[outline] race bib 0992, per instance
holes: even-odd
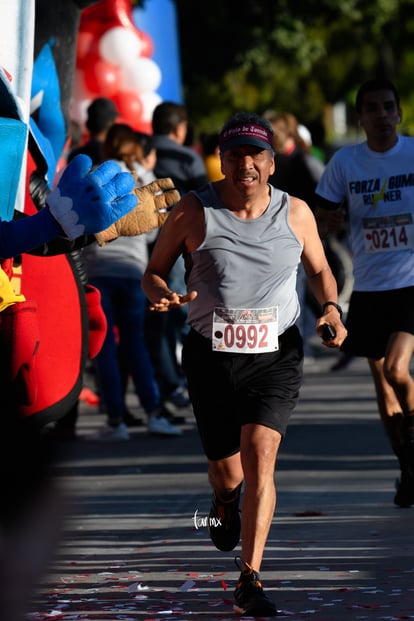
[[[258,353],[273,352],[278,350],[278,307],[255,309],[232,309],[216,307],[213,314],[212,337],[212,348],[216,351],[239,353]]]

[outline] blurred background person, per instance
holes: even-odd
[[[202,156],[193,148],[187,145],[189,126],[188,114],[185,106],[175,102],[165,101],[155,107],[152,118],[153,136],[153,144],[156,150],[156,163],[154,171],[157,178],[170,177],[181,195],[204,186],[209,181]],[[181,349],[183,337],[189,331],[186,325],[187,307],[174,309],[171,313],[147,313],[147,320],[149,345],[159,386],[161,391],[163,404],[177,422],[182,420],[181,412],[190,406],[184,375],[181,368]],[[186,288],[184,280],[185,269],[183,260],[180,256],[170,273],[168,281],[172,290],[185,292]]]
[[[155,180],[156,178],[154,171],[157,159],[157,156],[153,141],[152,136],[143,132],[136,131],[135,136],[137,145],[136,154],[138,179],[139,185],[145,185]]]
[[[314,120],[307,124],[307,129],[309,130],[311,137],[311,141],[310,151],[314,156],[325,164],[328,160],[332,154],[332,148],[330,148],[326,141],[326,132],[325,127],[322,121],[318,120]]]
[[[152,118],[153,136],[153,141],[157,154],[157,160],[154,172],[158,178],[171,177],[176,187],[182,195],[190,190],[197,189],[204,186],[208,181],[206,170],[202,157],[190,146],[186,146],[186,142],[189,123],[186,108],[182,105],[174,102],[164,101],[155,107]]]
[[[275,171],[268,181],[285,192],[304,200],[313,211],[315,207],[315,189],[324,169],[324,164],[310,153],[311,134],[304,125],[300,126],[298,120],[292,113],[268,111],[263,114],[270,122],[274,131],[275,165]],[[298,323],[304,342],[304,366],[316,370],[315,353],[310,340],[313,336],[315,331],[315,318],[320,310],[309,291],[305,273],[301,264],[298,269],[297,291],[301,308],[301,312]]]
[[[209,181],[216,181],[222,179],[224,176],[221,170],[221,162],[219,148],[219,135],[217,131],[212,133],[202,133],[200,136],[201,149],[207,174]]]
[[[103,150],[103,144],[109,129],[116,120],[119,115],[118,111],[112,100],[102,97],[100,97],[93,100],[87,109],[87,117],[85,125],[89,133],[88,139],[84,144],[80,144],[72,149],[69,153],[67,159],[68,163],[77,155],[80,153],[86,154],[91,158],[94,165],[100,164],[104,161]]]
[[[145,341],[145,319],[147,300],[141,288],[141,279],[148,260],[148,242],[155,240],[156,230],[149,233],[128,237],[121,237],[101,247],[94,243],[83,250],[83,254],[88,280],[101,292],[101,301],[108,325],[107,333],[102,349],[94,360],[98,388],[102,405],[107,417],[107,424],[95,434],[88,436],[91,441],[120,441],[129,439],[129,431],[125,419],[126,412],[125,393],[128,376],[132,379],[137,397],[148,418],[148,433],[175,437],[182,433],[181,429],[171,423],[163,416],[160,393]],[[116,123],[109,128],[103,147],[104,159],[117,161],[122,169],[136,174],[137,180],[142,171],[147,172],[137,160],[138,143],[135,132],[128,124]]]

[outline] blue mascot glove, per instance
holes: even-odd
[[[46,202],[51,213],[63,230],[67,238],[72,240],[82,235],[99,233],[109,227],[115,222],[128,213],[138,204],[138,197],[132,193],[134,186],[133,176],[127,172],[121,172],[120,166],[112,161],[105,162],[91,171],[92,162],[88,155],[80,154],[71,161],[65,170],[56,188],[48,195]]]

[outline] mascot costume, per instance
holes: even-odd
[[[64,416],[79,398],[86,359],[97,354],[104,338],[106,326],[99,302],[99,292],[88,286],[81,268],[80,249],[91,242],[102,245],[119,236],[140,234],[162,225],[179,196],[170,179],[162,179],[142,188],[134,189],[134,179],[112,162],[106,162],[93,170],[88,156],[79,155],[65,168],[57,183],[55,173],[69,136],[69,107],[75,61],[77,32],[82,9],[100,2],[83,0],[0,0],[0,28],[3,34],[0,64],[0,372],[2,427],[1,436],[2,509],[0,513],[0,610],[5,621],[14,621],[23,618],[25,602],[52,537],[56,505],[49,469],[52,462],[51,448],[42,429],[44,424]],[[36,541],[39,553],[30,554],[30,543]]]
[[[0,258],[13,258],[13,288],[17,295],[23,295],[27,301],[11,310],[22,312],[25,306],[25,321],[37,322],[42,338],[38,346],[25,344],[25,349],[32,347],[35,353],[30,361],[15,361],[21,366],[15,372],[13,390],[8,392],[10,399],[9,409],[17,405],[20,415],[42,424],[63,416],[78,399],[86,357],[94,357],[99,350],[102,340],[103,317],[99,312],[99,293],[86,285],[79,258],[79,248],[92,241],[88,234],[98,233],[97,243],[102,244],[121,234],[138,234],[160,225],[167,215],[166,207],[177,200],[169,181],[161,180],[155,187],[144,189],[138,197],[140,206],[127,218],[103,233],[138,202],[130,192],[132,180],[117,176],[115,185],[106,185],[118,172],[110,164],[88,176],[91,164],[85,160],[67,168],[57,187],[53,189],[56,168],[67,141],[69,122],[68,114],[75,59],[76,37],[82,8],[101,3],[72,0],[16,2],[14,30],[20,39],[19,50],[25,49],[26,61],[19,52],[19,66],[12,58],[4,68],[11,76],[11,83],[2,71],[3,106],[8,106],[3,115],[7,120],[7,132],[3,130],[2,161],[3,181],[8,202],[2,201],[0,218],[16,225],[15,213],[36,214],[34,221],[19,221],[20,229],[25,228],[25,236],[19,231],[16,247],[11,247],[13,236],[8,225],[0,237],[7,246],[0,248]],[[72,199],[75,210],[82,210],[82,216],[89,219],[84,226],[71,226],[73,214],[64,212],[62,189]],[[83,192],[82,185],[94,182],[100,187],[97,197]],[[62,228],[53,230],[43,222],[48,214],[54,216]],[[98,194],[111,211],[106,215],[98,208]],[[13,350],[20,357],[27,355],[14,346]],[[24,197],[23,205],[16,203],[19,194]],[[27,239],[37,231],[44,235]],[[13,107],[13,86],[17,91]],[[7,272],[10,267],[10,260],[3,268]],[[36,331],[30,323],[33,340]],[[127,195],[118,200],[118,192]],[[100,221],[93,221],[95,211]],[[34,48],[27,44],[31,37]]]

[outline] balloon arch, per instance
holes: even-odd
[[[95,97],[107,97],[113,101],[119,112],[119,121],[127,123],[138,131],[152,133],[151,119],[154,108],[163,98],[158,91],[163,79],[161,67],[154,58],[154,39],[135,25],[132,0],[103,0],[82,11],[77,41],[76,65],[71,102],[71,118],[78,122],[83,129],[86,118],[86,109]],[[171,8],[169,0],[150,0],[150,4],[157,13],[158,24],[155,28],[162,29],[163,24],[175,29],[175,23],[167,13]],[[169,54],[170,62],[174,54],[174,44]],[[177,67],[173,67],[171,72],[177,74]],[[178,58],[175,52],[175,60],[177,65]],[[158,30],[153,30],[156,37]]]

